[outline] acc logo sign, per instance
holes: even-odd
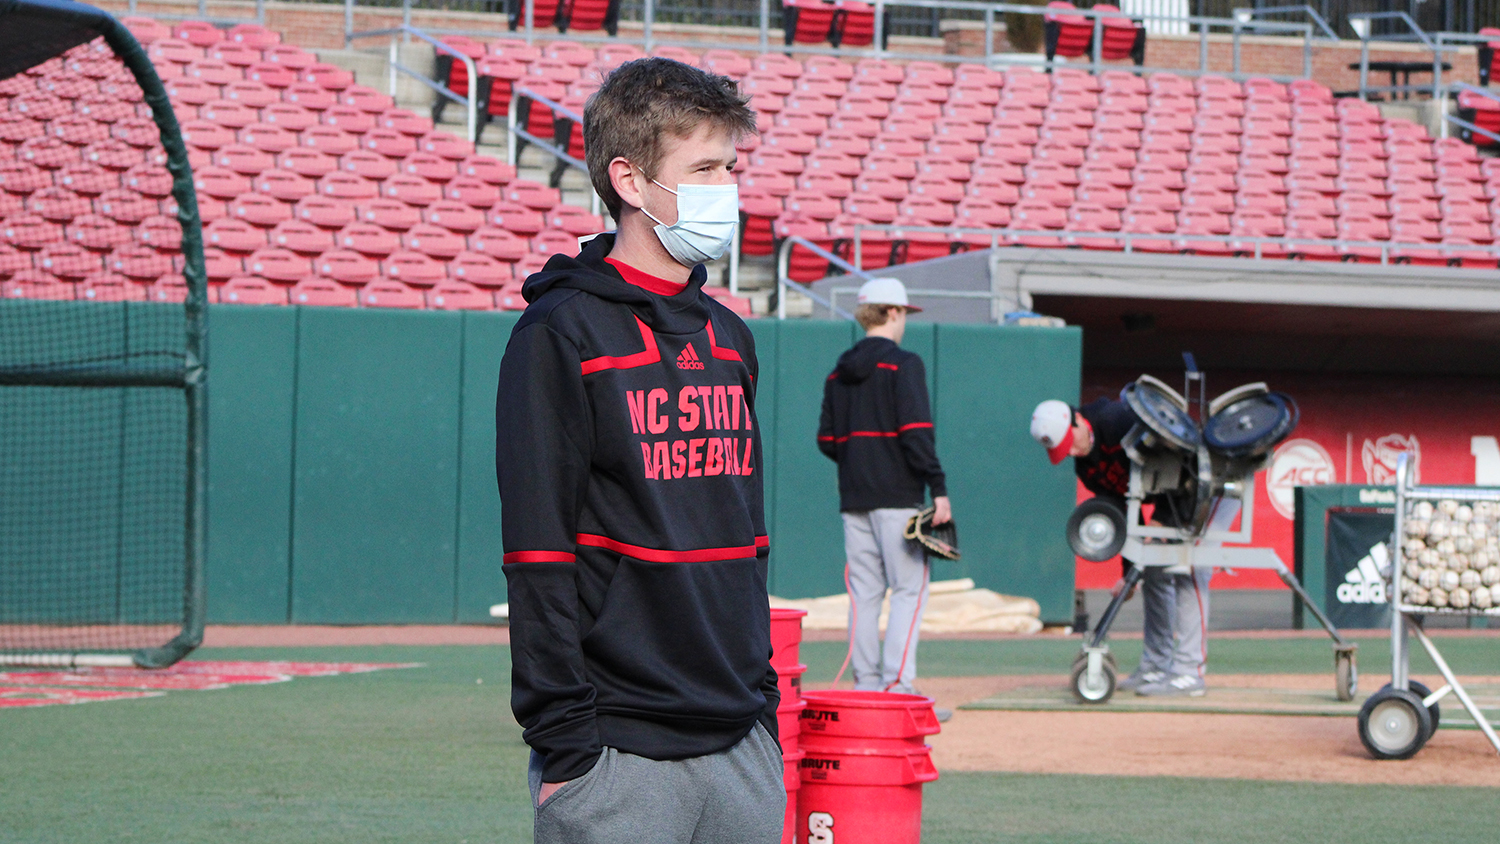
[[[1294,518],[1294,487],[1331,484],[1336,480],[1334,464],[1327,451],[1314,440],[1299,438],[1284,442],[1274,453],[1269,471],[1268,496],[1276,511],[1286,519]]]

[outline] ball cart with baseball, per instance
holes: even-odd
[[[1103,704],[1113,697],[1117,666],[1105,640],[1120,608],[1150,566],[1182,574],[1193,568],[1270,569],[1301,598],[1333,640],[1335,659],[1335,691],[1339,700],[1352,700],[1357,688],[1356,643],[1346,642],[1273,549],[1223,546],[1250,543],[1254,516],[1255,474],[1266,466],[1271,450],[1294,430],[1299,413],[1291,396],[1271,391],[1264,382],[1246,384],[1207,402],[1205,377],[1189,354],[1185,354],[1185,390],[1181,394],[1154,377],[1143,375],[1125,388],[1121,396],[1141,420],[1122,442],[1132,466],[1124,513],[1114,501],[1096,497],[1080,504],[1067,522],[1067,539],[1076,555],[1100,563],[1118,554],[1134,563],[1122,588],[1106,608],[1096,629],[1072,664],[1069,685],[1078,703]],[[1150,498],[1174,512],[1154,516],[1151,524],[1142,524],[1141,507]],[[1241,527],[1231,529],[1238,515]]]
[[[1421,621],[1427,615],[1500,616],[1500,489],[1493,488],[1417,486],[1406,454],[1397,463],[1395,527],[1389,571],[1383,572],[1388,585],[1394,579],[1400,587],[1386,590],[1392,603],[1391,624],[1392,682],[1369,697],[1360,710],[1358,724],[1360,739],[1372,755],[1382,760],[1411,758],[1431,737],[1439,725],[1441,699],[1452,693],[1500,753],[1500,739],[1424,630]],[[1446,684],[1434,691],[1409,677],[1410,636],[1420,643],[1440,672]]]

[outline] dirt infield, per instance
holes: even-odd
[[[1440,730],[1416,757],[1405,761],[1374,761],[1360,743],[1354,718],[1165,713],[1115,713],[1090,709],[1073,712],[959,711],[930,742],[939,770],[1195,777],[1374,784],[1500,786],[1500,758],[1478,730]],[[1044,680],[1065,687],[1066,676],[1027,676],[922,679],[922,690],[950,708]],[[1327,688],[1330,678],[1318,675],[1220,675],[1210,679],[1210,687],[1233,685],[1266,688]],[[1390,678],[1365,674],[1360,682],[1376,689]],[[1435,688],[1434,678],[1422,678]]]
[[[382,626],[290,625],[208,625],[202,647],[302,647],[400,645],[420,646],[441,645],[509,645],[509,627],[499,625],[406,625]]]

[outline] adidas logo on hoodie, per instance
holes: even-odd
[[[1389,567],[1389,552],[1385,542],[1381,542],[1371,548],[1368,554],[1361,559],[1346,575],[1344,583],[1339,584],[1336,590],[1336,597],[1340,602],[1348,604],[1378,604],[1387,602],[1386,583],[1380,571]]]
[[[679,369],[684,370],[702,370],[705,368],[703,363],[696,353],[690,342],[677,357],[676,362]]]

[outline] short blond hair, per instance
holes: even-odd
[[[874,303],[865,303],[857,306],[854,316],[863,329],[867,331],[871,329],[885,324],[889,319],[891,310],[905,310],[902,306],[898,305]]]

